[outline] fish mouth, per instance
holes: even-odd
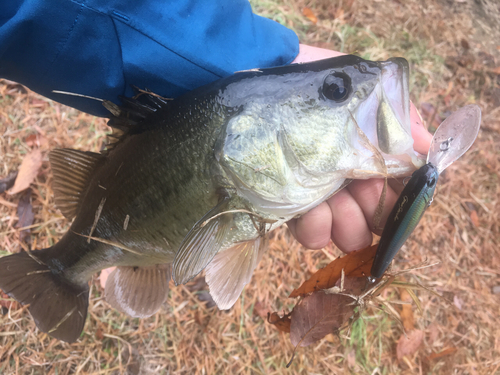
[[[400,169],[402,174],[420,167],[425,163],[421,156],[415,152],[413,146],[414,142],[411,133],[409,85],[409,64],[404,58],[391,58],[391,59],[377,63],[380,69],[376,86],[365,99],[356,109],[355,116],[358,125],[372,144],[382,153],[387,168],[398,175]]]
[[[402,58],[393,58],[381,63],[381,76],[380,81],[381,92],[379,98],[379,104],[377,112],[377,135],[379,147],[381,151],[387,154],[396,155],[407,153],[409,148],[413,148],[413,140],[411,136],[410,110],[409,87],[409,66],[407,61]]]

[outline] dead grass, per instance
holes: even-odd
[[[89,314],[84,333],[77,343],[69,345],[39,333],[27,310],[15,304],[0,319],[0,374],[260,374],[296,373],[305,374],[500,374],[500,295],[492,292],[493,287],[500,285],[500,70],[500,61],[487,46],[473,37],[477,31],[466,7],[448,10],[446,1],[418,0],[405,1],[389,0],[370,2],[349,0],[287,1],[255,0],[252,5],[259,12],[297,30],[303,42],[358,53],[365,57],[380,59],[398,55],[408,57],[412,66],[412,93],[415,103],[426,108],[424,120],[439,119],[462,105],[475,102],[483,108],[482,130],[472,149],[440,177],[437,197],[408,243],[396,258],[397,269],[408,268],[425,260],[441,262],[438,266],[418,271],[407,278],[430,286],[446,298],[440,299],[426,292],[418,292],[423,308],[422,315],[414,308],[416,327],[425,332],[424,344],[412,358],[397,362],[394,348],[401,334],[400,326],[380,311],[368,311],[354,326],[349,339],[329,336],[318,344],[299,350],[290,371],[285,368],[293,349],[287,337],[265,322],[267,312],[291,308],[287,295],[313,272],[340,254],[331,246],[319,251],[307,251],[295,242],[285,228],[275,232],[268,251],[241,297],[228,313],[209,308],[199,299],[206,295],[187,286],[172,287],[169,306],[149,319],[131,319],[109,308],[97,281],[93,279]],[[0,81],[0,178],[16,169],[31,146],[27,144],[30,134],[36,134],[42,150],[65,147],[97,151],[101,149],[108,129],[104,121],[52,102],[10,82]],[[45,155],[43,167],[32,187],[35,226],[32,230],[32,248],[50,247],[67,230],[68,224],[54,205],[49,164]],[[19,229],[15,228],[18,197],[1,194],[0,199],[0,256],[27,246],[19,241]],[[320,21],[314,26],[300,13],[305,5],[311,8]],[[392,288],[385,293],[387,298],[400,298]]]

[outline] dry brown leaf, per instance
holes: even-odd
[[[329,333],[336,333],[344,323],[345,319],[350,317],[353,313],[355,305],[348,305],[354,300],[346,296],[335,294],[327,294],[322,292],[318,292],[304,298],[293,310],[290,331],[291,345],[305,347],[321,339]]]
[[[337,9],[334,13],[334,19],[342,19],[344,16],[344,9],[341,8]]]
[[[342,271],[343,269],[345,276],[358,277],[366,276],[370,274],[370,271],[376,251],[378,245],[374,245],[364,249],[352,252],[341,258],[338,258],[325,267],[316,272],[297,289],[292,292],[289,297],[294,298],[301,296],[305,296],[313,292],[333,287],[341,277]]]
[[[16,171],[11,173],[10,173],[4,178],[0,179],[0,193],[2,193],[9,189],[13,186],[18,174],[18,172]]]
[[[339,339],[337,338],[339,337],[332,334],[327,334],[324,338],[325,341],[332,343],[338,343]]]
[[[440,332],[439,325],[438,323],[434,322],[427,327],[428,337],[427,344],[431,347],[434,343],[439,337]]]
[[[453,298],[453,304],[460,310],[462,310],[463,302],[456,294]]]
[[[309,8],[308,7],[304,7],[302,11],[303,15],[307,18],[314,24],[316,24],[318,20],[316,16],[313,11]]]
[[[356,353],[354,349],[351,349],[348,353],[346,357],[347,357],[347,362],[349,369],[354,370],[356,367]]]
[[[6,309],[10,309],[12,311],[18,310],[22,305],[18,302],[8,296],[7,294],[0,290],[0,307],[2,307]]]
[[[42,164],[42,152],[38,149],[34,149],[25,156],[20,166],[19,171],[13,187],[9,192],[9,194],[16,194],[28,188],[34,180],[37,175],[40,168]]]
[[[416,353],[424,338],[424,333],[421,331],[416,329],[406,333],[407,335],[402,334],[398,342],[396,351],[398,360],[401,361],[402,358],[406,356],[411,356]]]
[[[286,314],[282,317],[281,317],[275,312],[271,313],[268,313],[268,323],[273,324],[278,330],[283,332],[290,333],[291,315],[292,314]]]
[[[210,308],[216,306],[216,304],[209,292],[207,283],[204,276],[200,276],[190,282],[186,286],[189,291],[196,295],[196,296],[201,302],[205,302],[205,307]]]
[[[47,138],[44,135],[40,134],[31,134],[25,139],[25,143],[30,147],[35,147],[39,148],[43,150],[47,150],[49,147],[49,142]]]
[[[102,341],[104,338],[103,331],[102,327],[99,326],[96,331],[95,336],[97,340]]]
[[[402,305],[402,310],[400,314],[401,320],[406,331],[410,331],[414,329],[414,317],[412,307],[412,305]],[[402,289],[400,293],[400,297],[402,301],[409,302],[413,301],[412,300],[410,294],[404,289]]]
[[[445,349],[438,353],[434,353],[430,354],[427,358],[429,360],[437,359],[442,357],[450,355],[456,352],[458,348],[454,347],[450,347],[450,348]]]
[[[479,220],[478,215],[476,210],[472,210],[470,214],[470,218],[475,228],[479,227]]]
[[[257,315],[263,319],[265,319],[268,315],[268,309],[263,302],[259,301],[257,301],[254,306],[253,312]]]
[[[345,295],[337,294],[327,294],[323,292],[318,292],[304,298],[294,309],[291,315],[290,338],[293,345],[304,347],[318,341],[328,334],[337,332],[347,321],[354,313],[356,302],[353,298]],[[366,278],[350,278],[346,277],[344,283],[344,293],[347,294],[359,295],[366,284]]]

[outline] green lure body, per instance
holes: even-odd
[[[420,221],[425,211],[432,201],[439,175],[436,168],[429,163],[415,171],[402,192],[388,218],[382,235],[380,240],[374,261],[371,270],[371,276],[375,278],[381,277],[399,250],[416,227]]]

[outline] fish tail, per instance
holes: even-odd
[[[0,258],[0,289],[24,305],[29,303],[29,310],[38,328],[56,338],[68,342],[73,342],[77,340],[83,329],[87,313],[89,293],[88,284],[82,285],[74,285],[48,267],[42,260],[51,248],[35,251],[18,253]]]

